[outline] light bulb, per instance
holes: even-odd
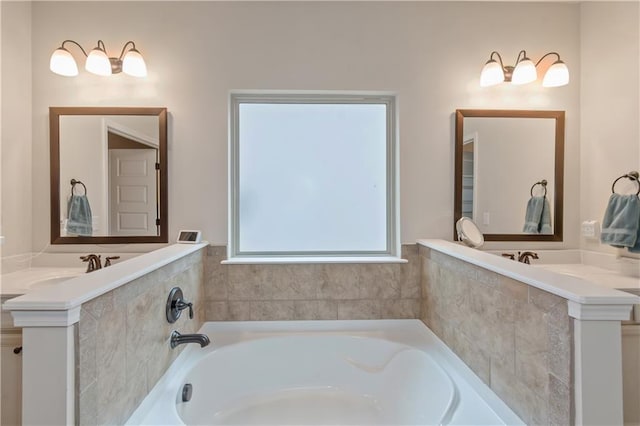
[[[512,80],[512,84],[519,85],[529,83],[537,79],[537,74],[535,66],[533,62],[528,58],[524,57],[521,61],[520,60],[513,71]]]
[[[60,47],[53,52],[50,59],[50,70],[55,73],[64,76],[78,76],[78,68],[76,63],[74,59],[68,50],[63,47]]]
[[[504,72],[501,66],[497,61],[493,60],[489,60],[482,69],[480,79],[480,86],[485,87],[492,86],[503,82],[505,77]]]
[[[565,63],[560,60],[558,60],[549,68],[545,74],[543,81],[543,87],[557,87],[569,84],[569,72],[567,67]]]
[[[86,61],[85,65],[85,69],[90,72],[94,74],[104,76],[108,76],[112,74],[111,64],[109,59],[106,53],[102,50],[98,48],[94,48],[89,54]]]
[[[145,77],[147,74],[147,70],[145,62],[141,54],[135,49],[130,49],[125,55],[123,59],[122,67],[122,71],[127,74],[132,76],[139,77]]]

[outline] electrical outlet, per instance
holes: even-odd
[[[586,221],[582,222],[581,227],[581,233],[583,237],[591,238],[595,238],[597,235],[599,226],[597,221],[593,220],[589,221]]]

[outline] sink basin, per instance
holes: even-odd
[[[72,268],[67,267],[63,268],[57,267],[36,267],[18,271],[0,276],[0,287],[3,300],[9,296],[13,297],[25,294],[31,290],[59,284],[82,274],[86,272],[84,267]]]
[[[595,283],[599,285],[614,289],[623,290],[630,292],[630,290],[640,291],[640,279],[633,277],[623,275],[615,271],[605,269],[591,265],[579,264],[537,264],[532,266],[549,270],[550,271],[578,278]]]

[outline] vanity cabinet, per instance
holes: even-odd
[[[1,364],[0,378],[1,386],[0,425],[7,426],[21,425],[22,363],[22,353],[14,354],[14,349],[21,346],[22,338],[21,334],[19,330],[7,331],[3,328],[0,338],[1,352],[0,354]]]
[[[640,424],[640,322],[635,324],[622,324],[622,353],[623,375],[623,397],[624,421],[625,425],[636,425]]]
[[[0,416],[0,425],[5,426],[21,425],[22,365],[22,353],[14,354],[14,349],[22,346],[22,337],[21,328],[13,327],[13,320],[10,312],[1,310],[0,355],[0,389],[1,393]],[[10,295],[8,296],[2,296],[1,302],[3,305],[5,301],[16,295]]]

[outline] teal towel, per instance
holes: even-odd
[[[539,231],[540,234],[552,234],[551,221],[551,210],[550,205],[546,197],[544,197],[544,201]]]
[[[628,251],[634,253],[640,253],[640,214],[638,219],[639,223],[638,226],[638,230],[636,238],[636,242],[634,246],[628,248]]]
[[[88,199],[85,195],[72,195],[68,202],[68,209],[67,232],[71,234],[90,236],[92,235],[92,214]]]
[[[640,223],[640,200],[637,195],[622,195],[614,193],[610,196],[609,200],[602,223],[601,242],[618,248],[627,247],[631,249],[640,251],[640,247],[635,248],[639,239],[638,235]]]
[[[552,233],[551,224],[551,219],[550,206],[545,196],[534,196],[529,199],[527,204],[525,218],[525,223],[522,232],[536,234],[548,234]]]

